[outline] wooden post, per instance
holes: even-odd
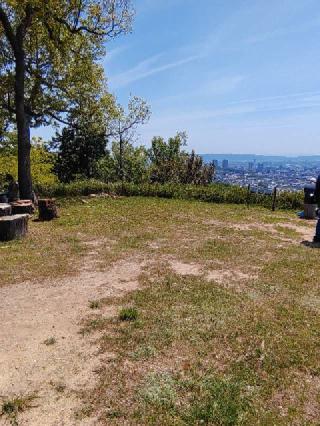
[[[28,224],[29,214],[20,214],[18,215],[6,216],[0,217],[0,241],[8,241],[24,237],[27,233],[28,229]]]
[[[277,191],[277,187],[275,186],[273,190],[272,197],[272,211],[275,211],[276,207],[276,203]]]
[[[55,199],[40,199],[38,200],[39,220],[44,221],[49,221],[55,218],[58,218],[58,213],[57,208],[55,203]]]
[[[251,192],[251,186],[252,185],[248,184],[247,191],[247,195],[246,202],[248,208],[250,204]]]

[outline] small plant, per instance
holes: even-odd
[[[90,404],[86,404],[75,413],[75,419],[78,420],[82,420],[88,417],[90,417],[93,411],[93,406]]]
[[[81,334],[84,335],[93,332],[97,330],[101,330],[105,325],[106,323],[106,319],[102,317],[94,317],[96,318],[92,318],[85,322],[84,326],[80,331]]]
[[[130,308],[124,308],[120,311],[119,318],[122,321],[136,321],[138,317],[138,313],[137,309],[133,307],[128,307]]]
[[[146,379],[145,384],[143,388],[140,392],[140,396],[146,403],[154,406],[159,408],[160,407],[168,409],[172,409],[175,405],[177,397],[176,388],[176,382],[170,374],[162,372],[164,373],[154,373],[149,375]]]
[[[62,383],[58,383],[55,387],[56,392],[61,393],[63,393],[65,391],[66,387],[66,385]]]
[[[155,348],[152,346],[144,345],[138,348],[137,349],[137,350],[132,353],[132,358],[137,360],[144,359],[146,359],[145,360],[155,356],[157,352]]]
[[[56,343],[56,339],[53,337],[51,337],[49,338],[45,340],[44,340],[43,344],[47,345],[45,346],[50,346],[55,344]]]
[[[89,305],[90,309],[99,309],[101,307],[101,303],[99,301],[95,300],[91,301],[90,300]]]
[[[3,401],[0,413],[0,417],[5,416],[7,417],[12,425],[18,425],[17,418],[18,414],[28,409],[36,407],[32,403],[37,396],[33,394],[31,395],[16,397],[12,399]]]

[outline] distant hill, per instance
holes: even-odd
[[[312,156],[299,156],[293,157],[270,155],[266,155],[244,154],[200,154],[206,163],[214,160],[218,160],[220,162],[225,159],[229,161],[229,163],[246,163],[250,162],[271,163],[316,163],[320,162],[320,155]]]

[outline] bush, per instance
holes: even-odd
[[[246,189],[237,186],[215,183],[206,186],[175,184],[171,183],[167,184],[153,184],[147,183],[143,184],[125,183],[106,183],[91,179],[92,180],[76,181],[66,184],[59,183],[50,185],[36,185],[36,192],[43,196],[53,197],[58,196],[85,196],[93,193],[98,194],[104,192],[127,196],[143,196],[165,198],[186,199],[217,203],[247,204],[248,200],[248,194]],[[303,208],[303,192],[280,192],[277,197],[277,201],[276,205],[277,209],[292,209],[297,210]],[[250,205],[262,206],[271,209],[272,201],[271,195],[265,194],[250,193]]]

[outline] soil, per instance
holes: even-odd
[[[75,414],[82,408],[79,392],[84,389],[90,389],[95,384],[95,371],[99,366],[98,348],[95,342],[97,335],[89,337],[80,333],[82,320],[96,312],[90,308],[90,301],[106,297],[115,297],[137,288],[139,275],[143,264],[143,259],[135,259],[118,262],[103,272],[95,272],[93,260],[89,258],[85,268],[79,272],[79,276],[36,283],[25,283],[0,289],[1,311],[0,344],[0,398],[7,401],[16,397],[37,396],[33,403],[34,407],[18,415],[19,425],[47,426],[92,425],[98,424],[96,418],[76,418]],[[114,306],[109,306],[102,311],[105,318],[116,314]],[[0,425],[10,424],[6,416],[0,416]],[[93,270],[88,271],[88,264]]]

